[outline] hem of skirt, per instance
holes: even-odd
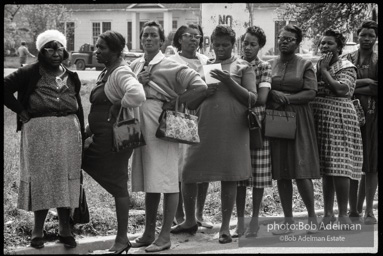
[[[322,176],[327,176],[342,177],[349,178],[353,180],[360,180],[362,176],[362,171],[360,174],[352,176],[348,175],[339,174],[335,173],[323,173]]]
[[[183,180],[180,182],[187,183],[197,183],[210,182],[227,181],[237,182],[249,179],[251,177],[237,177],[239,178],[228,177],[224,178],[220,177],[215,177],[211,178],[202,180],[186,180],[188,181]]]
[[[269,185],[259,186],[251,184],[245,184],[238,182],[237,186],[240,187],[248,187],[259,188],[259,189],[263,188],[272,187],[272,183]]]
[[[319,176],[313,176],[315,177],[309,176],[311,177],[272,177],[273,180],[280,180],[285,179],[289,180],[290,178],[290,180],[295,179],[293,180],[298,179],[320,179],[323,177]]]

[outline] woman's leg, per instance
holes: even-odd
[[[32,232],[32,239],[36,237],[43,237],[43,231],[45,220],[48,212],[48,208],[47,210],[44,210],[34,211],[34,226]]]
[[[292,191],[293,193],[292,180],[282,179],[277,181],[277,184],[280,198],[285,218],[285,222],[288,223],[293,223],[292,202]]]
[[[334,216],[333,210],[334,200],[335,191],[334,188],[334,183],[333,176],[324,175],[322,181],[323,198],[324,202],[324,217],[330,217]]]
[[[315,212],[314,195],[314,191],[313,184],[311,179],[296,179],[297,187],[300,194],[308,212],[308,223],[316,224],[314,225],[317,226],[317,220]]]
[[[184,203],[185,213],[185,221],[179,225],[183,228],[189,228],[194,226],[197,224],[195,214],[195,210],[197,191],[197,183],[182,183],[182,190]]]
[[[259,226],[258,222],[258,218],[261,204],[263,198],[264,188],[257,188],[253,187],[253,201],[252,199],[253,207],[253,211],[251,220],[249,226],[249,231],[252,232],[257,232],[258,226]]]
[[[118,227],[117,228],[117,233],[113,246],[108,250],[113,251],[117,251],[124,248],[128,243],[128,238],[127,234],[128,230],[129,210],[130,206],[130,201],[129,196],[125,197],[115,197],[116,210],[117,222]]]
[[[229,228],[230,230],[230,221],[234,206],[236,198],[237,190],[237,182],[235,181],[221,181],[221,194],[222,222],[220,230],[220,234],[225,234],[230,235]]]
[[[356,217],[360,214],[359,213],[357,209],[358,190],[359,185],[359,181],[357,180],[352,180],[350,181],[349,200],[349,209],[350,209],[349,213],[349,217]]]
[[[70,222],[70,208],[57,208],[58,215],[59,221],[59,235],[63,237],[65,237],[72,236]]]
[[[341,177],[335,176],[337,177],[333,177],[334,181],[335,188],[338,205],[339,215],[339,220],[343,223],[349,223],[350,221],[349,216],[348,218],[347,210],[349,195],[350,183],[350,179],[346,177]]]
[[[178,205],[175,218],[178,224],[182,223],[185,219],[185,216],[183,206],[183,201],[182,188],[182,184],[183,183],[179,182],[179,192],[180,190],[179,196]]]
[[[154,243],[159,246],[166,244],[166,243],[170,242],[170,232],[173,220],[177,209],[179,194],[178,192],[176,193],[164,193],[163,210],[163,218],[162,227],[160,233],[158,237],[155,241]]]
[[[139,242],[142,243],[152,243],[155,239],[155,234],[156,220],[158,207],[161,195],[160,193],[146,193],[145,196],[145,227],[143,235],[139,238]]]
[[[366,182],[365,187],[366,202],[366,206],[365,215],[369,214],[373,214],[373,202],[376,191],[378,184],[378,174],[377,172],[375,173],[367,173],[365,174],[366,178],[365,177]]]
[[[202,183],[198,183],[197,186],[197,194],[196,213],[196,217],[198,220],[202,222],[204,220],[203,217],[203,211],[206,199],[209,184],[208,182],[204,182]]]
[[[357,210],[360,215],[363,211],[363,206],[365,198],[365,192],[366,186],[365,182],[366,184],[365,176],[367,175],[363,174],[359,184],[358,196],[357,201]]]
[[[239,235],[241,235],[244,233],[245,229],[244,214],[245,210],[246,198],[246,193],[247,187],[245,186],[237,186],[236,204],[237,214],[237,225],[235,229],[235,233]]]

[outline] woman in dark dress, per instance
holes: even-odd
[[[96,43],[96,56],[98,63],[105,63],[105,68],[98,78],[97,83],[90,96],[91,107],[89,117],[89,125],[87,128],[87,134],[91,134],[89,147],[84,152],[82,168],[105,189],[115,198],[118,228],[117,234],[114,244],[109,250],[118,253],[129,250],[131,246],[127,236],[128,217],[130,200],[127,187],[128,177],[128,162],[133,150],[129,149],[124,151],[117,152],[113,152],[113,133],[112,128],[121,106],[125,108],[134,108],[140,106],[145,99],[145,94],[142,86],[137,80],[135,75],[122,57],[122,52],[125,46],[125,40],[122,35],[117,32],[111,31],[107,31],[100,35]]]
[[[295,139],[281,139],[271,138],[272,175],[273,179],[277,180],[278,188],[286,223],[293,223],[292,200],[292,194],[293,190],[292,179],[296,180],[297,187],[308,212],[309,221],[313,224],[312,227],[317,227],[317,220],[314,207],[314,193],[312,179],[320,179],[319,162],[319,157],[312,110],[309,104],[315,97],[317,89],[316,75],[312,63],[295,54],[295,52],[302,40],[302,30],[296,26],[287,25],[279,32],[278,43],[280,52],[280,56],[270,61],[272,69],[272,81],[267,108],[272,109],[296,112],[296,132]],[[275,231],[275,234],[291,233],[291,230],[286,229],[284,230]],[[315,230],[311,230],[308,232],[315,232]]]

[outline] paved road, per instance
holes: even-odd
[[[87,80],[96,80],[101,71],[92,70],[78,71],[77,70],[74,72],[77,72],[79,76],[80,80],[84,81]],[[17,70],[15,69],[5,68],[4,71],[4,76],[5,76]]]

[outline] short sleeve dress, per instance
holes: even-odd
[[[189,183],[220,181],[238,181],[248,179],[251,174],[251,165],[249,139],[249,134],[245,112],[248,108],[237,100],[225,85],[220,83],[217,92],[203,101],[197,110],[197,114],[199,117],[199,129],[200,143],[187,148],[182,176],[182,182]],[[237,57],[233,57],[222,62],[222,70],[226,70],[230,72],[234,80],[243,86],[245,85],[251,91],[256,92],[255,75],[254,71],[250,65],[245,61]]]
[[[304,104],[290,104],[282,106],[277,109],[295,112],[296,116],[297,127],[295,139],[271,139],[272,175],[274,180],[287,179],[313,179],[320,178],[319,163],[319,156],[313,114],[309,103]],[[269,61],[272,68],[272,90],[276,90],[281,91],[287,94],[294,94],[304,90],[313,90],[317,91],[317,85],[316,76],[313,65],[310,61],[306,60],[299,56],[295,55],[292,59],[287,62],[282,62],[279,57]]]

